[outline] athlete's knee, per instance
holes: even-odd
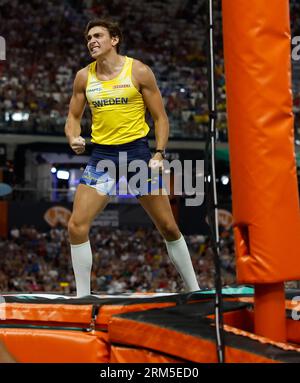
[[[89,225],[85,223],[80,222],[71,216],[71,217],[68,224],[68,232],[71,240],[73,239],[77,239],[84,238],[88,236],[89,229]]]
[[[180,231],[176,223],[171,221],[165,221],[160,223],[160,231],[164,238],[168,241],[176,240],[180,238]]]

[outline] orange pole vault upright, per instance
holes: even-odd
[[[289,0],[222,0],[224,52],[231,173],[235,241],[236,247],[237,281],[241,283],[255,284],[255,333],[277,341],[286,341],[284,280],[300,280],[300,224],[299,205],[294,147],[291,81],[291,43],[289,9]]]

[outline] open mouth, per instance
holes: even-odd
[[[99,47],[94,47],[89,50],[91,51],[89,52],[94,53],[98,50],[99,50]]]

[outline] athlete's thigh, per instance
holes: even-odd
[[[72,219],[79,223],[83,222],[87,223],[91,223],[94,219],[96,215],[103,211],[109,201],[110,197],[107,195],[99,193],[95,188],[83,184],[79,184],[76,192],[73,207]]]
[[[139,201],[142,206],[156,225],[156,226],[160,226],[160,224],[164,222],[175,223],[175,218],[174,218],[168,195],[162,193],[158,195],[150,195],[152,194],[142,196],[138,198]]]

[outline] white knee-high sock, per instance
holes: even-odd
[[[91,278],[92,260],[92,254],[91,250],[90,241],[81,244],[73,245],[71,243],[71,253],[73,269],[75,277],[77,297],[85,296],[91,294],[90,282]]]
[[[195,291],[200,290],[191,260],[187,244],[182,234],[179,239],[174,241],[165,241],[168,253],[171,260],[175,266],[180,275],[184,282],[187,291]]]

